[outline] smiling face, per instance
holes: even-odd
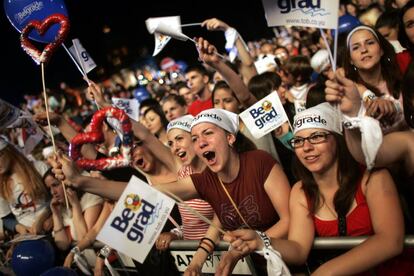
[[[326,141],[321,142],[316,144],[312,144],[306,139],[302,147],[295,148],[296,155],[299,160],[311,173],[316,174],[322,174],[332,168],[337,163],[336,152],[336,141],[333,135],[328,135]],[[316,133],[328,133],[328,131],[321,129],[305,129],[297,132],[294,136],[297,137],[305,138],[315,134]]]
[[[380,60],[383,53],[378,41],[372,32],[365,30],[357,30],[352,36],[349,43],[350,57],[351,55],[351,62],[357,69],[366,71],[372,69],[380,64]]]
[[[149,110],[151,111],[146,112],[145,117],[145,125],[149,131],[153,134],[157,134],[161,132],[163,127],[162,124],[160,116],[155,112],[153,110]]]
[[[177,156],[181,160],[182,164],[186,166],[190,165],[196,156],[191,138],[191,134],[183,130],[179,129],[172,129],[167,133],[168,140],[168,144],[173,155]]]
[[[231,152],[231,148],[229,145],[235,143],[235,136],[226,132],[221,128],[211,123],[201,123],[196,125],[192,128],[191,133],[193,144],[195,152],[200,159],[209,167],[211,171],[217,173],[223,170],[227,166],[232,164],[228,163],[230,156]]]
[[[217,108],[226,110],[237,114],[240,113],[239,103],[235,97],[234,96],[231,90],[226,88],[219,88],[215,90],[213,104],[214,102],[214,108]]]

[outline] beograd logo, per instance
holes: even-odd
[[[260,107],[256,109],[252,108],[249,112],[252,117],[255,121],[255,125],[260,129],[262,129],[265,125],[267,123],[271,121],[278,116],[278,115],[275,109],[270,101],[267,100],[263,101],[263,102]]]
[[[125,207],[122,211],[120,215],[116,216],[111,223],[110,226],[119,231],[126,234],[127,238],[132,241],[136,241],[139,243],[142,241],[144,236],[146,227],[150,220],[154,212],[155,206],[145,200],[140,198],[139,195],[133,194],[128,194],[124,200],[124,205]],[[135,219],[131,226],[130,222]]]
[[[296,120],[294,124],[294,128],[299,128],[304,124],[310,124],[314,125],[321,124],[325,126],[327,125],[327,121],[324,119],[319,115],[311,115],[309,116],[303,117]]]
[[[316,8],[320,9],[321,5],[319,0],[278,0],[277,3],[278,8],[279,6],[280,11],[282,14],[291,12],[292,10],[299,9],[303,9],[310,8],[314,9]]]

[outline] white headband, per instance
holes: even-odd
[[[234,113],[221,109],[212,108],[212,109],[205,110],[198,114],[193,120],[191,125],[191,129],[196,125],[201,123],[206,122],[214,124],[227,131],[233,134],[237,134],[239,127],[239,122],[238,115]]]
[[[175,129],[180,129],[190,133],[191,131],[191,124],[194,118],[192,115],[185,115],[181,117],[180,117],[169,122],[168,126],[167,127],[167,134],[170,130]]]
[[[294,127],[294,134],[304,129],[316,128],[325,129],[332,132],[335,132],[342,135],[341,126],[341,117],[339,111],[332,106],[328,103],[323,103],[318,105],[311,108],[305,110],[295,115],[293,129]]]
[[[373,29],[367,26],[363,26],[363,25],[355,28],[349,33],[346,40],[346,44],[349,49],[350,45],[350,40],[353,34],[358,31],[361,30],[366,30],[370,32],[376,37],[377,41],[379,41],[378,35],[376,33]]]

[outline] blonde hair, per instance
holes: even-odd
[[[11,176],[13,173],[17,175],[22,182],[24,192],[31,197],[33,201],[47,198],[47,192],[42,178],[35,168],[27,158],[11,145],[7,145],[2,151],[5,157],[10,160],[10,166],[9,171],[3,174],[0,174],[0,196],[8,201],[12,201],[12,185]]]

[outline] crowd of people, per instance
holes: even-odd
[[[240,258],[250,255],[259,275],[266,275],[266,260],[256,252],[270,248],[276,250],[293,273],[306,271],[315,275],[414,275],[414,250],[404,247],[404,236],[414,233],[414,95],[412,90],[414,70],[414,1],[383,0],[340,1],[337,66],[331,66],[330,53],[334,37],[330,31],[304,27],[277,27],[274,38],[244,43],[243,32],[214,17],[201,24],[208,30],[236,34],[231,52],[225,59],[219,56],[217,48],[204,38],[195,38],[200,62],[185,68],[174,66],[160,74],[148,69],[129,72],[136,81],[116,75],[102,82],[89,81],[86,87],[72,88],[63,83],[58,91],[49,91],[47,113],[41,95],[27,95],[20,107],[47,133],[47,120],[52,123],[57,155],[47,134],[30,153],[22,154],[29,135],[23,126],[1,129],[0,150],[0,240],[7,241],[24,234],[44,234],[54,244],[57,254],[56,265],[75,267],[85,274],[93,270],[94,275],[105,275],[105,260],[114,260],[113,250],[107,245],[95,252],[92,245],[133,174],[161,191],[174,194],[186,202],[176,207],[145,262],[135,264],[138,275],[180,275],[169,253],[169,244],[175,240],[199,240],[199,245],[184,275],[201,275],[202,266],[221,239],[232,245],[223,255],[217,269],[217,275],[229,275]],[[139,101],[138,120],[130,119],[133,134],[130,166],[108,170],[82,170],[68,156],[69,144],[77,134],[88,131],[92,115],[98,110],[112,106],[112,97]],[[259,139],[255,138],[250,127],[238,118],[240,113],[270,94],[278,95],[289,121]],[[84,144],[81,151],[83,157],[91,160],[120,155],[124,144],[113,122],[105,119],[100,129],[104,142],[97,144]],[[348,251],[338,250],[332,253],[312,252],[314,237],[335,237],[340,236],[367,236],[366,240]],[[185,206],[196,210],[211,221],[213,226],[201,219]],[[228,232],[224,237],[219,228]]]

